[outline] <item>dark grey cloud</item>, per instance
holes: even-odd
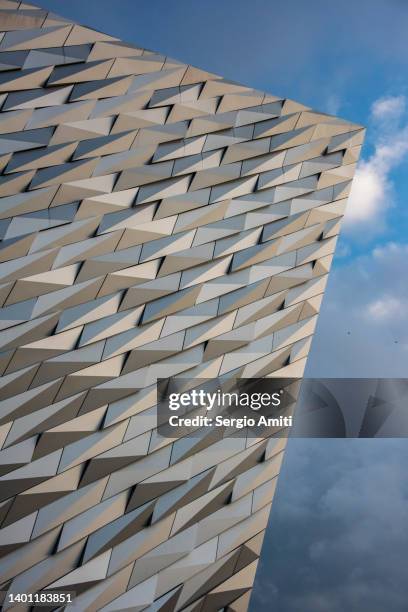
[[[405,440],[291,440],[288,447],[272,511],[270,527],[267,532],[251,605],[252,612],[274,611],[280,612],[406,612],[408,595],[407,551],[408,547],[408,481],[406,477],[408,446]]]

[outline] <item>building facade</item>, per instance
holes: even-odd
[[[28,602],[10,603],[10,594],[60,591],[76,593],[74,602],[58,609],[85,611],[149,610],[199,612],[246,611],[286,441],[217,435],[204,429],[199,436],[171,440],[158,435],[156,425],[156,381],[158,377],[302,377],[363,136],[361,126],[314,111],[297,102],[260,92],[80,25],[23,2],[0,0],[0,239],[0,497],[0,576],[4,609],[30,610]]]

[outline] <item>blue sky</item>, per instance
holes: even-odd
[[[42,0],[42,6],[135,44],[152,49],[276,95],[293,98],[322,111],[334,113],[368,127],[366,141],[308,364],[309,376],[408,376],[408,205],[408,54],[407,50],[408,2],[399,0],[221,0]],[[406,612],[406,537],[408,522],[408,492],[406,473],[408,446],[405,440],[335,441],[292,440],[288,446],[250,612],[384,612]]]

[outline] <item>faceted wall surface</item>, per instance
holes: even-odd
[[[211,377],[302,376],[363,136],[362,127],[314,111],[294,101],[265,94],[77,24],[23,2],[0,0],[0,273],[0,590],[4,593],[32,593],[46,589],[77,592],[70,610],[237,611],[246,611],[285,443],[282,439],[249,439],[202,431],[199,437],[172,440],[160,437],[156,430],[156,380],[158,376]]]

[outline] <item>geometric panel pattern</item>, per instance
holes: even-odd
[[[65,608],[82,612],[132,610],[204,612],[246,611],[285,444],[283,439],[240,438],[203,430],[198,437],[173,440],[160,437],[156,429],[156,381],[158,377],[227,377],[302,376],[364,132],[361,126],[314,111],[297,102],[257,91],[74,23],[24,2],[0,0],[0,301],[0,591],[29,594],[43,590],[76,591],[75,603]]]

